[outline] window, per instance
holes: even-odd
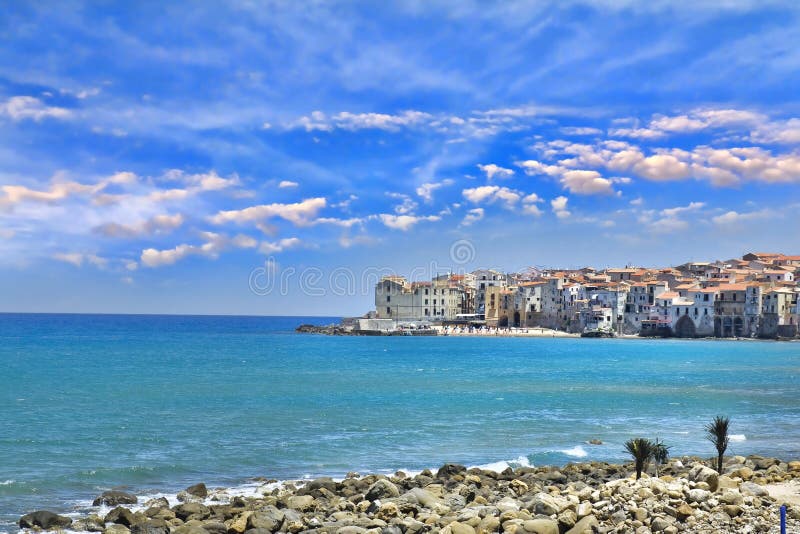
[[[424,299],[424,304],[427,305],[428,305],[428,300],[430,299]],[[427,312],[426,313],[427,315]]]
[[[709,294],[705,293],[707,294],[704,294],[704,298],[703,300],[707,302],[708,300],[709,302]]]
[[[390,302],[391,302],[391,296],[389,295],[387,295],[386,299],[387,303]]]
[[[391,308],[389,307],[386,308],[386,313],[389,315],[391,315]]]
[[[425,291],[425,295],[428,295],[429,293],[429,289],[426,288]]]

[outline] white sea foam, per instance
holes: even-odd
[[[509,468],[514,469],[520,467],[533,467],[526,456],[520,456],[514,460],[493,462],[486,464],[474,466],[470,466],[470,468],[475,467],[482,470],[493,471],[499,473]]]
[[[8,479],[10,480],[7,480],[0,482],[0,486],[7,486],[11,485],[15,483],[15,480]]]
[[[558,452],[562,453],[568,456],[579,458],[583,458],[589,455],[587,452],[582,446],[578,445],[578,446],[568,449],[559,450]]]
[[[729,441],[736,442],[741,442],[746,441],[747,437],[743,434],[733,434],[729,436]]]

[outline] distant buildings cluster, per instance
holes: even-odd
[[[635,267],[596,269],[588,267],[576,270],[533,270],[523,273],[505,273],[494,270],[477,270],[472,273],[439,275],[430,281],[412,282],[400,276],[385,276],[375,287],[375,312],[369,315],[377,319],[391,319],[397,322],[459,324],[492,328],[516,327],[520,328],[541,327],[573,332],[604,331],[628,334],[687,337],[796,337],[800,321],[799,297],[800,257],[774,253],[747,253],[740,259],[710,262],[691,262],[668,268],[645,268]]]

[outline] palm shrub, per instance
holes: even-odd
[[[730,420],[729,417],[717,416],[705,427],[706,433],[706,437],[715,447],[718,453],[717,462],[717,472],[722,475],[723,456],[728,446],[729,440],[728,436]]]
[[[659,475],[659,466],[663,464],[668,460],[669,456],[669,452],[670,446],[667,446],[657,438],[652,444],[653,446],[653,451],[652,455],[655,465],[656,477],[660,476]]]
[[[627,441],[624,445],[626,450],[634,459],[636,474],[636,480],[639,480],[646,464],[653,455],[654,450],[654,446],[653,442],[645,438],[635,438]]]

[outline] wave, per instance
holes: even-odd
[[[589,456],[587,452],[580,444],[570,449],[565,449],[556,451],[571,457],[582,458]]]
[[[521,467],[532,467],[532,465],[526,456],[520,456],[514,460],[494,462],[482,465],[470,466],[470,469],[474,467],[482,470],[493,471],[499,473],[509,468],[515,469]]]
[[[729,441],[734,442],[743,442],[747,439],[745,435],[743,434],[733,434],[729,436]]]
[[[14,480],[8,479],[10,480],[7,480],[0,482],[0,486],[8,486],[12,485],[16,483],[16,481]]]

